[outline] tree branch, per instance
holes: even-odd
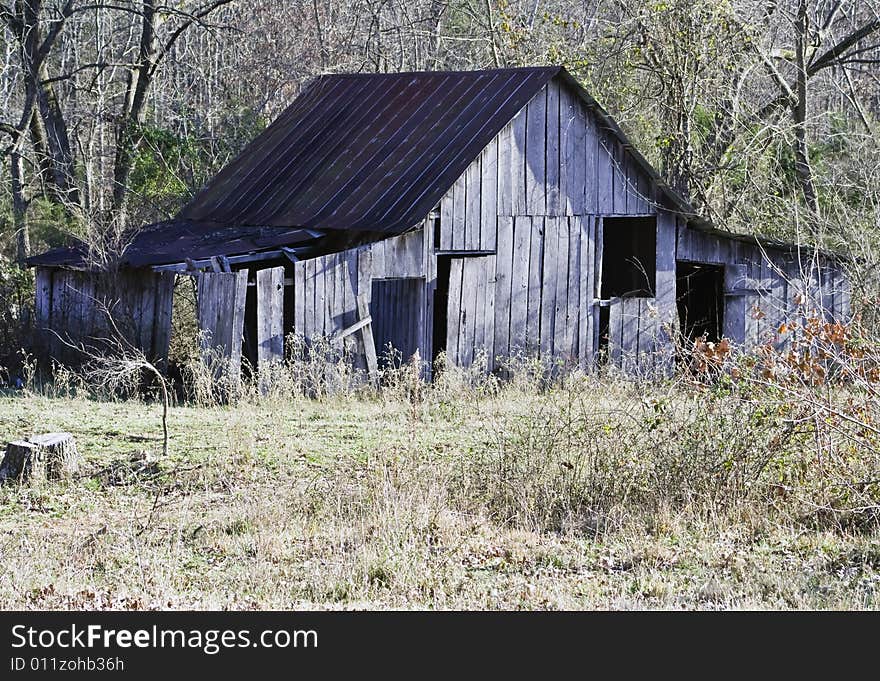
[[[833,65],[839,61],[849,49],[866,37],[880,30],[880,16],[849,34],[843,38],[817,58],[813,59],[806,69],[807,75],[813,75],[822,69]]]

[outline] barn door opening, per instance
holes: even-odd
[[[611,359],[610,340],[616,329],[613,323],[611,311],[612,302],[624,298],[654,298],[656,289],[656,272],[657,228],[656,217],[604,217],[601,223],[601,253],[598,294],[599,300],[597,346],[600,358]]]
[[[721,340],[724,327],[724,266],[712,264],[678,261],[676,265],[677,309],[682,336],[690,340],[705,336],[708,342],[717,342]]]
[[[379,367],[385,367],[395,363],[408,361],[420,347],[423,329],[423,308],[424,278],[396,278],[394,279],[373,279],[371,291],[370,311]]]
[[[601,298],[607,300],[618,297],[654,297],[656,288],[656,217],[617,217],[603,219],[601,286]]]
[[[440,353],[446,351],[447,345],[449,288],[452,256],[437,256],[437,273],[436,286],[433,293],[432,345],[432,366]]]
[[[241,354],[242,358],[242,369],[246,376],[251,376],[257,366],[257,328],[258,324],[257,305],[257,291],[255,283],[255,271],[249,271],[245,300],[244,325]]]

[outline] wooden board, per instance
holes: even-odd
[[[514,276],[514,219],[509,217],[498,217],[498,246],[495,264],[495,273],[494,298],[493,349],[494,355],[492,363],[493,368],[497,366],[498,358],[505,358],[510,355],[511,337],[512,283]]]
[[[467,227],[467,209],[468,205],[467,194],[467,177],[468,173],[466,170],[456,181],[453,187],[452,224],[451,246],[452,250],[463,250],[467,249],[466,233]]]
[[[538,283],[540,298],[538,309],[540,319],[538,348],[542,357],[549,359],[553,358],[556,314],[557,279],[560,275],[557,254],[559,237],[558,218],[549,216],[543,219],[544,226],[542,262],[540,264],[540,279]],[[534,283],[530,276],[530,286]],[[567,283],[567,270],[564,274]]]
[[[557,279],[557,315],[556,328],[560,329],[560,324],[564,324],[564,331],[561,336],[561,348],[558,344],[560,339],[556,338],[555,355],[563,360],[565,366],[574,366],[578,358],[579,325],[580,311],[580,279],[585,277],[581,271],[580,250],[580,227],[579,222],[572,218],[565,218],[564,223],[564,235],[561,239],[561,243],[567,246],[567,282],[564,287],[565,298],[565,307],[558,306],[561,299],[560,286],[562,281],[561,277]]]
[[[528,256],[527,302],[526,329],[526,348],[530,354],[538,354],[540,347],[541,300],[543,269],[544,233],[545,227],[543,218],[535,218],[532,222],[530,245]]]
[[[512,216],[516,214],[513,199],[515,189],[518,185],[515,175],[516,171],[516,160],[514,156],[513,131],[513,123],[508,123],[501,131],[496,138],[498,147],[497,152],[498,159],[497,176],[497,183],[498,191],[496,203],[496,209],[499,216]],[[523,114],[518,114],[515,120]]]
[[[527,143],[526,139],[528,106],[512,119],[512,125],[509,152],[509,183],[511,215],[516,216],[528,215],[526,174],[527,162]]]
[[[546,198],[547,180],[546,157],[547,94],[546,87],[527,104],[525,185],[526,201],[524,213],[533,216],[542,216],[546,214],[547,208]]]
[[[284,267],[276,267],[256,271],[257,301],[257,359],[259,365],[264,366],[282,362],[284,357],[284,327],[283,323],[284,299]]]
[[[593,319],[595,307],[595,271],[593,265],[595,261],[594,240],[596,219],[590,215],[582,218],[578,217],[571,218],[572,237],[578,235],[580,250],[580,267],[577,272],[579,287],[578,337],[577,342],[579,365],[582,370],[589,370],[593,368],[594,361],[593,328]]]
[[[613,298],[609,310],[609,358],[611,363],[627,373],[645,375],[652,373],[654,368],[655,341],[657,330],[656,307],[653,299],[639,297]]]
[[[224,361],[225,366],[214,366],[216,371],[225,375],[232,386],[237,386],[240,375],[241,363],[241,350],[248,271],[241,270],[233,273],[220,272],[202,273],[198,274],[198,324],[202,337],[202,345],[206,358],[213,364],[215,357]]]
[[[453,235],[453,248],[461,248],[465,250],[480,250],[481,214],[482,170],[482,155],[470,164],[464,174],[466,190],[465,195],[464,222],[460,225],[456,223],[455,228],[462,233]]]
[[[461,358],[459,352],[459,344],[462,333],[462,310],[465,305],[463,295],[463,258],[452,258],[450,264],[450,275],[447,305],[447,329],[446,352],[448,361],[455,365],[461,365]]]
[[[561,149],[560,126],[560,84],[556,81],[551,81],[547,86],[545,140],[545,214],[551,216],[564,215],[565,211],[560,201],[560,153]]]
[[[604,215],[614,215],[614,178],[615,174],[614,157],[614,141],[606,131],[598,130],[599,140],[597,150],[596,175],[597,189],[597,213]]]
[[[559,179],[560,183],[559,198],[561,202],[560,213],[571,216],[585,214],[585,208],[587,155],[586,140],[587,131],[585,118],[581,104],[574,94],[563,88],[560,92],[559,111],[560,140]]]
[[[509,336],[509,351],[512,355],[526,350],[527,341],[526,334],[529,298],[529,260],[531,249],[531,241],[533,232],[532,219],[528,217],[516,217],[514,221],[514,234],[512,260]]]
[[[177,275],[173,272],[156,273],[154,324],[152,338],[152,345],[150,354],[156,363],[158,368],[162,369],[166,368],[171,338],[174,288]]]
[[[480,196],[480,219],[479,240],[477,244],[477,249],[487,251],[495,250],[497,241],[497,216],[499,215],[498,196],[499,186],[498,143],[496,137],[483,151],[480,158],[481,177]]]

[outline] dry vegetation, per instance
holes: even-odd
[[[313,399],[315,372],[293,361],[268,395],[250,392],[233,406],[176,404],[169,415],[170,454],[162,459],[161,405],[150,401],[99,399],[75,378],[59,374],[54,384],[0,398],[0,439],[56,428],[73,432],[89,466],[80,479],[0,489],[0,608],[875,608],[880,587],[880,451],[874,419],[880,412],[869,377],[842,388],[811,380],[783,379],[781,366],[714,347],[697,350],[698,376],[645,385],[608,374],[568,377],[552,386],[542,385],[538,366],[515,362],[512,381],[505,383],[451,370],[432,386],[420,384],[410,366],[388,372],[381,392],[347,389]],[[842,344],[848,357],[860,344],[850,337]],[[791,354],[779,354],[773,362],[793,361]]]
[[[615,117],[660,173],[719,228],[825,245],[853,257],[853,307],[877,328],[880,185],[880,0],[670,0],[665,2],[526,0],[191,1],[179,3],[0,0],[0,386],[22,379],[26,388],[0,395],[0,441],[48,430],[71,430],[88,462],[82,477],[50,484],[0,487],[0,608],[296,607],[577,608],[874,608],[880,579],[880,345],[877,334],[820,325],[795,331],[806,339],[782,354],[770,348],[741,358],[725,346],[700,346],[693,354],[694,375],[658,383],[631,383],[616,375],[574,376],[546,386],[542,368],[518,361],[508,384],[454,371],[427,387],[406,367],[388,373],[382,392],[362,391],[351,372],[295,353],[289,365],[262,377],[274,386],[267,396],[250,387],[233,406],[214,405],[219,386],[191,360],[168,418],[169,452],[162,457],[162,405],[116,386],[112,370],[138,376],[143,365],[100,356],[85,380],[58,367],[51,384],[35,384],[32,364],[17,353],[31,344],[33,279],[20,263],[30,254],[81,238],[95,262],[110,263],[139,226],[174,214],[317,74],[564,64]]]

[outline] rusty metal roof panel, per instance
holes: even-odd
[[[171,220],[150,225],[139,231],[124,251],[118,264],[130,267],[141,267],[182,262],[187,258],[195,260],[219,256],[235,255],[285,247],[309,246],[320,242],[325,235],[321,232],[296,228],[258,227],[240,227],[234,228],[216,223],[201,223],[182,220]],[[74,268],[86,268],[88,261],[88,248],[80,243],[69,246],[54,249],[28,259],[28,266],[60,266]]]
[[[229,224],[400,233],[423,219],[468,165],[515,114],[560,71],[559,66],[482,71],[328,75],[316,78],[280,117],[228,164],[180,213],[181,219]]]
[[[137,267],[180,262],[186,258],[197,259],[261,251],[282,246],[294,246],[310,242],[317,234],[298,228],[289,228],[242,226],[233,228],[216,222],[196,222],[177,219],[152,225],[139,232],[132,242],[125,250],[122,261],[126,266]]]

